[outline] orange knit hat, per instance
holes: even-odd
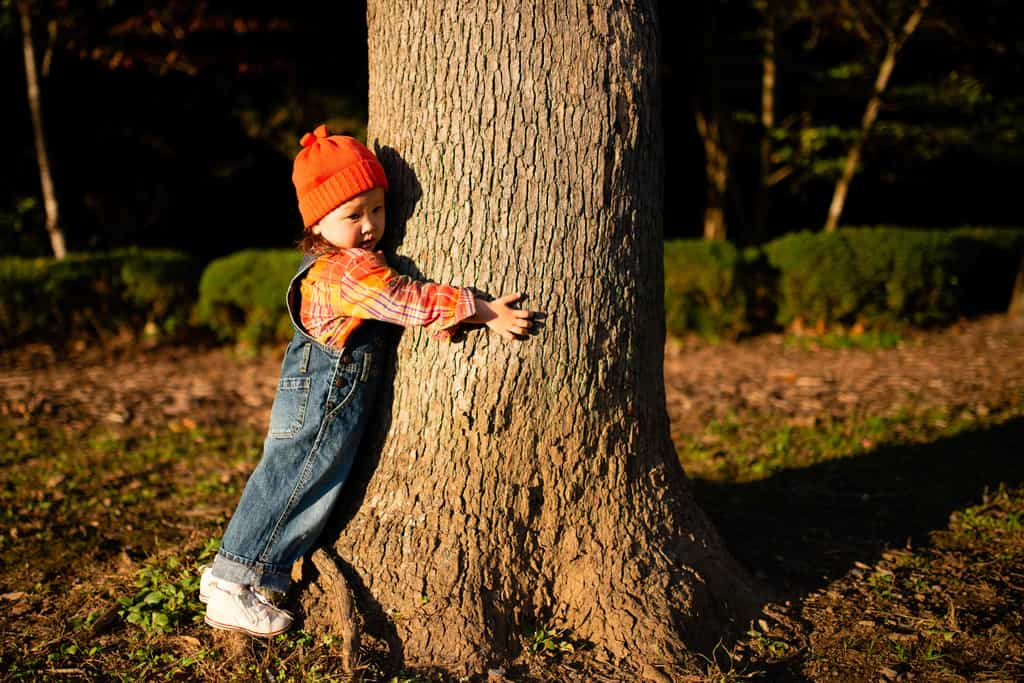
[[[292,178],[297,194],[299,210],[306,228],[310,227],[335,208],[363,192],[377,187],[388,188],[388,183],[383,168],[372,152],[352,136],[330,136],[325,125],[320,125],[311,133],[307,133],[299,140],[302,147],[294,161]]]

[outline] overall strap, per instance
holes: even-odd
[[[286,304],[290,320],[294,329],[302,335],[308,337],[308,335],[302,327],[300,318],[301,308],[301,281],[316,260],[316,256],[308,254],[304,254],[298,268],[296,273],[291,280],[289,284],[286,296]]]

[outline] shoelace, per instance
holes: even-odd
[[[251,599],[253,597],[260,603],[266,607],[269,608],[270,614],[283,613],[290,616],[288,612],[279,608],[275,605],[265,596],[254,588],[249,587],[247,591],[250,597],[248,607],[255,607],[257,606],[252,604]],[[260,610],[262,616],[270,619],[265,610]]]

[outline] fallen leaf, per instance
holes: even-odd
[[[201,646],[201,642],[199,639],[192,636],[179,636],[175,639],[179,642],[190,647],[194,648],[198,648]]]

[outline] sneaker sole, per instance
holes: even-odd
[[[290,628],[291,624],[276,631],[267,633],[255,632],[239,626],[219,623],[213,620],[206,615],[204,618],[205,623],[211,627],[220,630],[231,631],[244,633],[250,636],[260,638],[271,638],[285,632]]]

